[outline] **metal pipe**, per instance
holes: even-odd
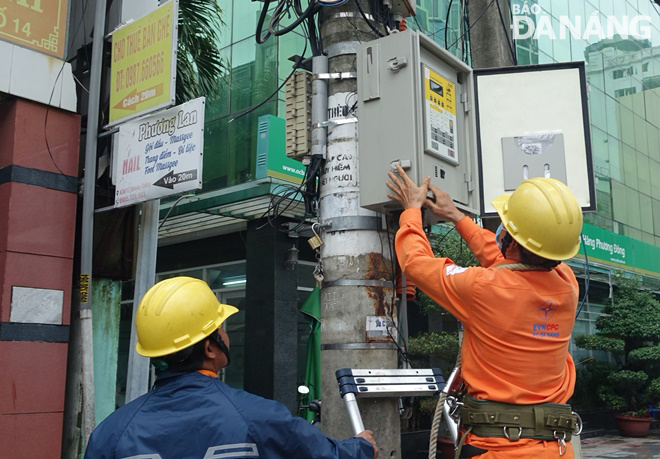
[[[409,335],[408,330],[407,296],[407,280],[405,274],[401,270],[401,294],[399,314],[398,314],[400,333],[400,339],[403,345],[404,351],[407,352]],[[407,359],[403,359],[402,366],[404,368],[410,368],[410,364]]]
[[[135,350],[137,339],[135,324],[135,317],[141,299],[154,284],[155,280],[160,199],[144,202],[141,206],[142,213],[138,239],[138,250],[136,270],[130,343],[126,393],[126,403],[127,403],[146,393],[149,388],[149,359],[141,356]]]
[[[454,445],[458,445],[458,425],[450,415],[450,408],[448,400],[448,396],[443,405],[443,416],[445,420],[449,433]],[[446,382],[445,386],[442,392],[449,395],[453,385],[457,377],[460,370],[460,365],[457,365],[453,370]]]
[[[312,126],[317,126],[322,122],[327,120],[328,94],[328,81],[320,79],[314,79],[312,82],[312,109],[311,118]],[[311,155],[325,157],[326,149],[327,132],[325,128],[321,127],[313,127],[311,133]],[[316,75],[328,72],[328,57],[323,55],[313,57],[312,62],[313,73]]]
[[[358,404],[356,398],[354,394],[349,392],[343,396],[352,430],[354,435],[357,435],[365,430],[362,420]]]
[[[103,56],[103,50],[106,14],[106,0],[98,0],[96,4],[93,41],[92,46],[92,57],[90,65],[90,78],[87,127],[86,135],[84,181],[82,212],[80,287],[79,317],[81,330],[82,404],[82,421],[84,445],[85,445],[95,425],[94,394],[93,332],[92,327],[92,271],[94,207],[96,178],[97,142]]]

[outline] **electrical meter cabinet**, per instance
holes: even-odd
[[[362,44],[358,51],[358,117],[360,190],[362,206],[383,213],[398,209],[399,205],[386,197],[389,191],[385,184],[387,173],[400,163],[416,183],[430,175],[432,184],[447,192],[462,210],[482,216],[496,216],[491,202],[496,197],[513,191],[525,178],[550,177],[560,180],[570,188],[584,211],[594,211],[596,207],[585,67],[583,62],[563,63],[474,70],[423,35],[413,31],[405,31]],[[434,223],[434,216],[427,212],[426,223]]]
[[[450,194],[459,208],[475,214],[479,213],[479,193],[474,191],[478,180],[476,122],[472,102],[473,74],[471,68],[423,35],[410,30],[362,44],[358,51],[358,118],[361,206],[383,213],[398,209],[398,204],[387,199],[388,190],[385,185],[388,170],[396,170],[396,164],[400,164],[417,184],[426,176],[431,176],[431,183]],[[432,222],[433,216],[427,214],[427,223]]]

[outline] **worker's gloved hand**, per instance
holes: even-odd
[[[445,220],[455,223],[459,221],[465,216],[455,205],[449,194],[441,190],[435,186],[429,184],[429,189],[435,197],[435,199],[426,199],[424,206],[437,216]]]
[[[379,450],[377,446],[373,436],[373,432],[369,430],[366,430],[356,435],[356,437],[362,438],[366,440],[373,446],[374,450],[374,459],[376,459],[377,458],[379,454]]]

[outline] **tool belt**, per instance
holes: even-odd
[[[465,394],[460,412],[461,424],[467,428],[473,434],[480,437],[493,437],[506,438],[512,442],[518,441],[521,437],[549,441],[569,442],[574,432],[578,432],[581,427],[578,415],[572,412],[570,405],[548,403],[532,405],[516,405],[475,399]]]

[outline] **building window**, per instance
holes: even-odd
[[[647,62],[642,64],[642,72],[647,72],[649,68],[649,63]]]
[[[634,68],[632,67],[628,67],[628,68],[616,70],[613,71],[613,79],[619,79],[624,77],[625,76],[630,76],[636,73]]]
[[[634,87],[629,87],[631,88],[626,88],[618,90],[615,91],[615,97],[621,97],[634,94],[636,93],[636,88]]]

